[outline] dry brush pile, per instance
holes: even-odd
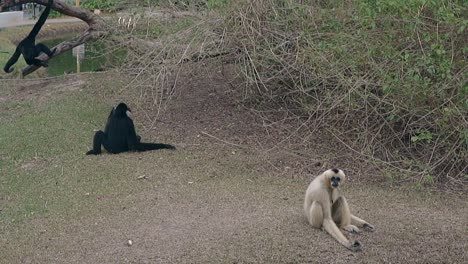
[[[257,99],[264,110],[270,101],[275,108],[287,108],[289,114],[302,118],[312,131],[323,128],[330,133],[341,143],[343,148],[350,148],[363,158],[384,164],[386,168],[395,169],[393,175],[407,175],[397,181],[409,181],[419,186],[437,183],[448,184],[451,188],[466,189],[468,181],[468,131],[467,40],[466,2],[451,0],[438,1],[410,0],[381,1],[377,0],[337,1],[284,1],[266,0],[250,1],[244,0],[228,5],[225,10],[227,39],[242,51],[238,59],[248,87],[246,92]]]
[[[276,111],[286,112],[287,117],[302,120],[298,129],[307,127],[311,134],[318,130],[327,131],[341,146],[357,153],[360,160],[379,162],[386,171],[399,182],[411,182],[417,186],[439,184],[445,184],[451,188],[466,189],[468,185],[468,113],[467,58],[466,2],[455,0],[432,1],[428,0],[287,1],[269,0],[211,1],[206,10],[193,9],[179,19],[180,9],[165,19],[154,15],[137,17],[137,28],[128,27],[120,31],[122,39],[118,42],[128,50],[127,62],[122,69],[132,76],[128,87],[139,88],[142,101],[157,113],[177,88],[178,76],[191,68],[185,66],[204,58],[232,53],[245,82],[244,96],[266,115]],[[276,122],[269,117],[264,119]]]

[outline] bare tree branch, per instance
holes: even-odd
[[[91,12],[78,7],[68,5],[61,0],[54,0],[51,8],[63,14],[81,19],[88,24],[88,29],[79,36],[61,43],[54,47],[56,50],[52,57],[57,56],[79,45],[89,41],[92,41],[107,35],[109,32],[104,26],[105,24],[102,18]],[[47,5],[48,0],[2,0],[0,3],[0,11],[4,10],[4,9],[15,5],[28,3],[32,2],[44,5]],[[22,69],[22,75],[25,76],[37,70],[39,67],[34,65],[30,65]],[[43,61],[47,61],[50,59],[46,54],[42,54],[37,58]]]

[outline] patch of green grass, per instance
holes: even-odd
[[[89,1],[84,1],[81,6],[83,8],[91,10],[97,9],[109,11],[110,10],[114,10],[116,6],[117,6],[119,1],[115,0],[87,0]]]
[[[5,38],[0,38],[0,62],[3,67],[13,53],[15,49],[15,47],[12,43],[7,40],[3,39]]]
[[[8,101],[9,107],[2,114],[6,115],[9,122],[4,122],[0,128],[0,153],[1,161],[0,190],[1,198],[7,201],[5,205],[0,204],[2,210],[0,217],[2,221],[19,222],[34,215],[46,213],[52,208],[69,208],[73,203],[81,176],[81,171],[86,171],[87,165],[83,160],[86,149],[92,145],[93,128],[101,128],[101,123],[105,118],[108,108],[105,104],[99,104],[96,99],[79,91],[74,91],[64,96],[59,96],[44,103],[40,103],[33,99],[22,101]],[[91,182],[90,185],[95,186],[97,182]]]
[[[86,156],[85,152],[91,147],[95,129],[103,129],[106,118],[115,101],[111,99],[103,99],[116,97],[123,100],[120,88],[124,83],[111,72],[104,75],[92,76],[88,78],[84,75],[80,77],[87,83],[82,89],[68,90],[60,87],[67,87],[67,82],[74,83],[74,79],[53,79],[42,82],[37,81],[41,88],[40,92],[29,93],[16,87],[13,80],[0,85],[0,96],[8,98],[2,106],[0,133],[0,225],[21,229],[32,221],[44,219],[60,219],[64,221],[81,217],[86,217],[118,208],[121,200],[131,194],[139,193],[140,189],[151,187],[143,181],[136,181],[137,177],[147,173],[141,163],[158,165],[159,155],[168,155],[164,152],[147,153],[143,159],[135,153],[116,155]],[[158,169],[151,167],[151,174]]]
[[[4,29],[0,31],[0,65],[3,67],[13,54],[17,46],[11,41],[19,36],[24,31],[26,35],[27,33],[23,27],[17,28],[20,32],[13,32],[11,28]],[[14,73],[6,74],[2,69],[0,72],[0,79],[5,78],[11,78],[11,76],[16,76],[19,70],[26,65],[26,64],[22,58],[14,65]]]
[[[97,117],[93,104],[85,105],[93,100],[83,100],[78,94],[70,97],[65,97],[55,102],[42,105],[36,103],[32,100],[23,102],[16,102],[15,108],[20,109],[25,113],[15,121],[5,124],[0,127],[0,143],[2,150],[9,154],[9,159],[14,161],[30,159],[34,157],[44,158],[53,157],[63,152],[63,150],[74,151],[78,151],[78,147],[76,143],[80,142],[89,132],[85,128],[92,129],[89,120]],[[22,149],[19,153],[18,149]]]

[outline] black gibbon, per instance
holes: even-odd
[[[101,144],[109,152],[115,154],[128,151],[144,151],[162,149],[168,149],[175,150],[174,146],[168,144],[148,143],[144,143],[140,142],[141,138],[136,133],[133,121],[130,117],[131,111],[125,103],[120,103],[116,108],[112,109],[108,117],[104,132],[100,131],[96,132],[93,141],[93,149],[88,151],[85,155],[97,155],[101,154]]]
[[[46,53],[50,58],[54,53],[56,49],[51,50],[45,45],[41,43],[35,45],[35,39],[41,28],[45,22],[50,12],[53,0],[49,0],[47,5],[45,9],[31,31],[28,36],[21,41],[18,45],[14,53],[5,65],[4,70],[7,73],[11,73],[14,69],[9,67],[16,63],[22,53],[25,60],[28,65],[33,65],[47,67],[48,65],[47,63],[35,58],[42,52]]]
[[[363,220],[351,214],[345,197],[340,195],[339,188],[341,184],[345,181],[346,177],[343,171],[338,169],[330,169],[321,174],[312,181],[308,187],[305,195],[304,210],[308,221],[313,227],[318,228],[323,227],[330,235],[347,248],[352,251],[360,251],[363,245],[358,241],[349,241],[343,234],[338,227],[346,231],[356,233],[360,231],[358,227],[361,227],[369,231],[374,231],[374,226]]]

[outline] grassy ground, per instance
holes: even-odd
[[[239,94],[231,89],[238,86],[232,65],[212,59],[186,64],[177,75],[165,75],[178,80],[170,100],[156,96],[159,91],[149,89],[153,76],[137,76],[127,69],[41,79],[7,80],[0,81],[0,263],[226,263],[241,262],[288,263],[462,263],[468,262],[468,202],[467,196],[393,188],[380,171],[365,162],[357,162],[353,152],[337,148],[330,136],[319,131],[305,137],[299,133],[293,133],[289,122],[280,123],[282,130],[271,129],[256,113],[237,103]],[[351,179],[344,191],[353,212],[376,226],[376,232],[349,236],[362,242],[365,250],[358,253],[349,252],[323,231],[313,229],[307,224],[302,211],[303,194],[312,177],[331,167],[341,167]],[[83,154],[90,148],[95,129],[102,129],[110,109],[121,101],[128,103],[133,111],[137,131],[146,142],[174,143],[176,151],[159,151],[90,157]],[[148,31],[156,38],[195,24],[190,18],[178,23],[160,23]]]
[[[350,253],[328,235],[307,225],[302,210],[303,194],[312,177],[331,165],[318,146],[315,155],[321,164],[311,163],[307,171],[295,163],[299,158],[278,151],[266,152],[261,150],[276,142],[274,132],[267,132],[254,122],[255,117],[235,104],[226,77],[218,71],[191,65],[199,70],[182,77],[176,94],[153,128],[145,117],[145,107],[140,105],[133,110],[138,131],[146,141],[172,143],[178,147],[178,151],[160,151],[91,157],[83,155],[90,147],[94,129],[102,129],[110,108],[119,101],[126,101],[132,106],[136,104],[132,91],[121,89],[129,77],[115,72],[69,76],[51,79],[7,81],[1,82],[0,95],[0,231],[1,263],[158,263],[257,262],[280,263],[288,262],[335,263],[462,263],[467,261],[467,198],[443,194],[432,194],[385,188],[369,183],[364,179],[381,176],[344,168],[354,180],[345,190],[353,211],[376,226],[377,232],[351,236],[364,244],[364,252]],[[133,241],[132,247],[126,244],[129,239]]]

